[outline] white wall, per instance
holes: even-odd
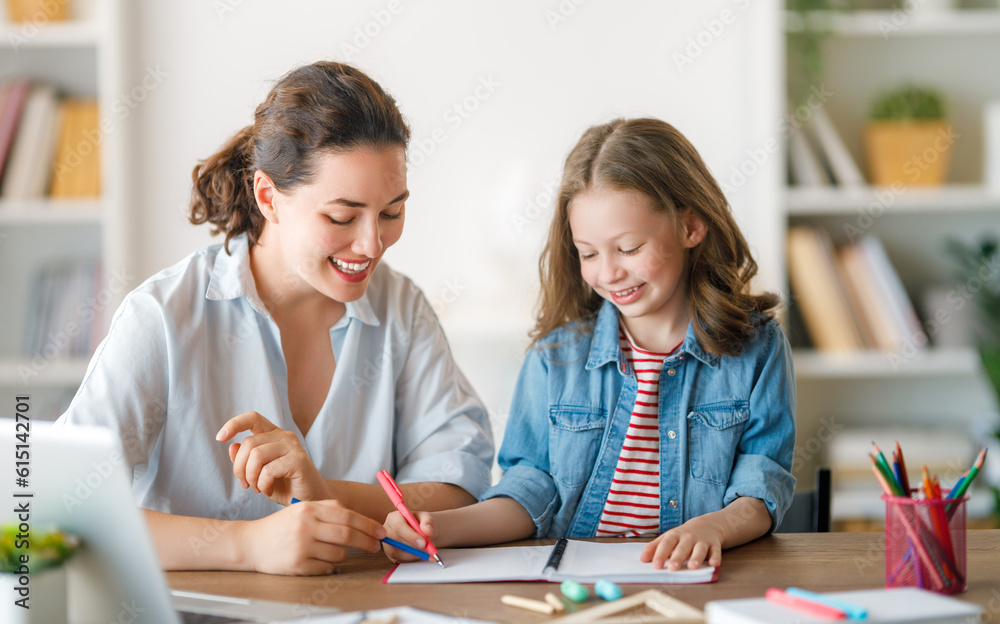
[[[585,127],[618,116],[657,116],[675,125],[690,138],[719,179],[735,187],[729,198],[762,267],[761,285],[774,290],[781,283],[780,159],[762,150],[768,137],[778,139],[780,23],[777,1],[717,0],[703,2],[544,0],[402,2],[306,0],[290,3],[233,0],[144,2],[134,8],[136,54],[128,83],[137,85],[152,71],[164,76],[135,113],[135,272],[141,279],[211,241],[207,227],[191,227],[185,219],[192,167],[253,118],[251,113],[275,79],[291,68],[320,59],[348,60],[370,74],[395,96],[413,129],[406,232],[386,259],[412,277],[436,303],[459,360],[501,422],[524,347],[535,295],[537,256],[548,221],[562,160]],[[752,175],[733,184],[733,169],[741,166]],[[467,119],[457,116],[454,106],[466,107]]]

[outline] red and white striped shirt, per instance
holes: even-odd
[[[597,536],[635,536],[647,534],[658,534],[660,501],[659,489],[660,475],[658,420],[658,394],[660,373],[664,359],[679,348],[680,344],[668,353],[652,352],[638,348],[620,323],[619,330],[621,348],[635,374],[638,390],[635,403],[608,496],[597,530]]]

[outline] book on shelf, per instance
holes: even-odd
[[[814,187],[830,187],[830,179],[827,173],[811,145],[807,136],[801,127],[792,131],[789,137],[789,162],[790,174],[792,183],[799,186]]]
[[[787,250],[788,260],[788,270],[793,299],[800,310],[808,332],[817,349],[833,351],[851,351],[863,348],[862,338],[852,316],[842,284],[833,260],[834,248],[829,236],[823,231],[814,228],[796,227],[789,230]]]
[[[869,347],[885,351],[895,351],[903,344],[904,336],[895,321],[887,300],[883,295],[878,282],[873,275],[874,269],[861,246],[856,245],[848,245],[838,250],[838,258],[843,268],[843,272],[851,287],[857,293],[856,306],[856,313],[871,330]]]
[[[78,198],[95,197],[100,194],[100,123],[96,98],[59,99],[54,87],[22,78],[14,78],[0,84],[0,199],[9,200],[38,199],[47,195],[58,198]]]
[[[29,80],[17,78],[6,82],[0,85],[0,182],[6,170],[6,165],[31,87]]]
[[[90,258],[59,259],[44,265],[38,270],[31,283],[25,313],[25,323],[22,334],[22,350],[25,355],[31,357],[41,356],[47,359],[74,358],[88,358],[96,345],[99,329],[103,322],[102,308],[97,304],[97,292],[99,281],[99,260]]]
[[[866,183],[860,169],[851,155],[826,111],[821,107],[814,110],[808,126],[815,135],[819,150],[828,166],[834,182],[838,185],[844,187],[863,187]]]
[[[98,107],[95,99],[87,98],[72,98],[61,101],[59,108],[59,114],[61,121],[55,160],[53,167],[50,195],[55,198],[97,197],[100,192],[100,151],[99,136],[100,138]]]
[[[921,347],[928,345],[928,339],[923,329],[921,322],[897,272],[894,268],[880,240],[873,236],[865,236],[856,244],[862,249],[872,268],[871,274],[875,279],[887,303],[895,325],[902,332],[902,342],[897,345],[897,350],[908,346]]]
[[[788,236],[788,270],[793,300],[799,309],[809,335],[816,348],[823,351],[851,351],[865,349],[904,353],[923,348],[927,343],[927,337],[899,276],[879,240],[873,236],[866,236],[858,242],[836,248],[826,231],[816,228],[796,227],[790,229]]]
[[[0,186],[0,199],[30,199],[45,197],[56,145],[58,119],[57,114],[58,103],[55,89],[49,85],[37,84],[31,88],[14,141],[6,168]]]

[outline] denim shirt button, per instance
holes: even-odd
[[[670,500],[669,503],[668,503],[671,508],[677,508],[678,504],[679,503],[675,500]]]
[[[672,440],[673,439],[675,439],[677,434],[676,433],[676,432],[672,430],[667,433],[668,438]]]
[[[667,371],[668,376],[674,376],[676,373],[675,369],[673,368],[672,368]]]

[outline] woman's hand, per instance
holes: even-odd
[[[347,546],[374,553],[381,548],[380,538],[385,537],[385,529],[375,521],[343,507],[338,501],[325,500],[321,501],[305,501],[288,507],[262,519],[246,522],[240,540],[241,546],[253,570],[264,573],[290,575],[312,575],[331,574],[335,568],[334,564],[347,558]]]
[[[289,505],[293,497],[304,501],[330,498],[325,481],[294,433],[280,429],[258,413],[251,411],[232,418],[218,432],[216,439],[221,442],[227,441],[242,431],[249,430],[252,434],[239,443],[232,443],[229,448],[229,454],[233,464],[233,471],[244,489],[251,488],[256,492],[262,493],[278,504]]]
[[[402,542],[413,545],[420,549],[425,549],[427,545],[426,540],[410,526],[398,511],[394,511],[387,516],[384,526],[387,536]],[[429,512],[415,512],[415,516],[420,524],[420,528],[428,538],[434,539],[433,535],[434,521],[433,514]],[[395,562],[415,561],[419,558],[411,554],[383,543],[383,548],[388,558]]]
[[[723,527],[718,526],[713,517],[706,515],[692,519],[681,525],[665,532],[645,546],[640,555],[640,561],[653,563],[655,569],[666,567],[670,570],[679,570],[687,560],[687,568],[696,569],[704,565],[717,566],[721,564],[722,545],[725,535]]]

